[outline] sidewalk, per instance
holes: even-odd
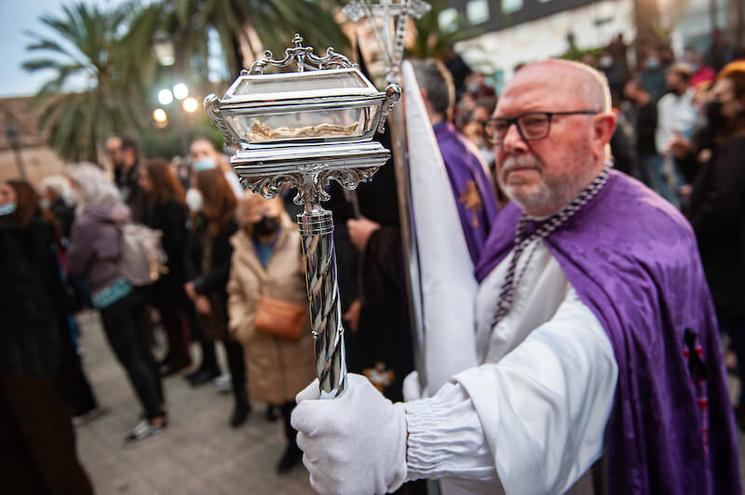
[[[125,376],[106,343],[96,314],[91,312],[79,319],[84,333],[83,342],[85,368],[100,404],[109,409],[109,414],[77,429],[78,451],[98,495],[130,494],[135,495],[290,495],[313,494],[308,482],[308,474],[302,466],[281,477],[275,474],[274,465],[282,453],[284,442],[281,420],[271,423],[263,419],[264,404],[255,403],[253,412],[246,424],[236,431],[229,427],[228,419],[232,409],[232,396],[218,393],[211,383],[193,390],[180,376],[167,378],[164,382],[169,410],[169,428],[162,434],[132,446],[124,447],[122,439],[135,422],[140,410]],[[741,476],[745,477],[745,435],[738,434]],[[734,397],[736,378],[730,374],[730,388]]]
[[[284,448],[284,437],[281,420],[271,423],[264,419],[264,404],[254,403],[254,410],[246,424],[234,431],[227,423],[232,409],[232,395],[219,394],[211,384],[193,389],[179,376],[169,377],[164,382],[169,412],[169,427],[163,434],[131,446],[123,447],[123,438],[136,421],[140,410],[129,383],[106,343],[96,313],[87,313],[79,319],[84,333],[82,341],[85,368],[99,402],[109,413],[94,422],[77,428],[78,452],[98,495],[128,494],[137,495],[212,495],[265,494],[288,495],[312,494],[307,473],[302,466],[281,477],[275,473],[274,467]]]

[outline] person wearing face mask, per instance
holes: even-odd
[[[285,473],[300,463],[302,454],[296,443],[296,431],[290,424],[291,413],[295,406],[295,395],[314,377],[313,342],[310,331],[299,232],[285,211],[281,199],[266,200],[257,195],[249,195],[238,205],[237,218],[241,229],[230,239],[234,248],[228,289],[229,299],[230,330],[233,336],[242,343],[250,376],[250,390],[252,399],[278,405],[282,415],[287,442],[285,450],[276,467],[278,473]],[[292,324],[293,335],[269,333],[262,323],[266,305],[272,301],[280,308],[281,325]]]
[[[217,152],[212,142],[205,138],[198,138],[191,142],[190,151],[190,157],[192,164],[192,169],[197,171],[216,167],[223,171],[225,177],[233,192],[237,198],[241,197],[243,193],[243,189],[237,176],[228,164],[225,156]]]
[[[658,101],[657,106],[658,117],[655,138],[656,148],[662,159],[660,167],[650,173],[657,175],[659,182],[666,185],[656,190],[666,199],[676,205],[680,204],[679,188],[685,183],[677,164],[671,146],[678,136],[689,138],[698,122],[698,115],[693,101],[694,93],[689,86],[691,71],[686,65],[676,64],[668,69],[666,73],[666,85],[669,92]]]
[[[745,385],[745,290],[742,285],[745,278],[745,169],[743,158],[745,154],[745,70],[738,70],[719,77],[712,91],[714,100],[708,106],[709,125],[708,140],[689,153],[688,158],[700,162],[698,176],[693,185],[688,216],[696,234],[707,280],[711,289],[721,330],[729,334],[737,357],[740,383]],[[745,394],[742,387],[736,409],[736,415],[740,428],[745,430]]]
[[[0,183],[0,307],[0,477],[3,493],[32,494],[93,494],[93,488],[77,456],[72,422],[73,406],[65,388],[65,372],[75,355],[66,321],[70,304],[60,276],[61,268],[56,252],[59,236],[51,214],[39,206],[40,197],[27,181],[12,180]]]
[[[233,248],[229,239],[238,230],[234,217],[237,200],[222,171],[217,168],[195,168],[192,183],[203,199],[201,210],[193,215],[190,237],[187,242],[185,291],[191,300],[197,313],[197,323],[207,338],[202,341],[203,361],[199,371],[189,381],[195,386],[220,376],[214,349],[214,341],[220,341],[224,347],[229,367],[234,401],[234,407],[229,424],[235,428],[246,422],[251,409],[247,392],[247,381],[242,347],[239,342],[231,338],[228,331],[227,286]]]
[[[666,68],[663,63],[658,49],[648,49],[646,55],[641,64],[641,70],[639,74],[640,82],[645,91],[647,91],[655,102],[663,96],[666,90],[665,81],[665,74]]]

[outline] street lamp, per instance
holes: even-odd
[[[185,83],[181,82],[173,85],[173,96],[178,100],[184,100],[189,95],[189,91],[188,87]]]
[[[198,110],[199,106],[199,102],[195,98],[191,97],[186,97],[182,103],[182,109],[188,113],[192,113]]]
[[[168,117],[166,111],[162,108],[157,108],[153,110],[152,117],[155,123],[156,127],[161,128],[165,128],[168,124]]]
[[[173,102],[174,96],[170,89],[161,89],[158,94],[158,100],[161,105],[168,105]]]

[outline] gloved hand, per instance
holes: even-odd
[[[394,404],[382,396],[362,375],[348,374],[347,390],[340,398],[329,400],[319,400],[318,379],[313,382],[296,396],[298,404],[291,415],[292,426],[298,431],[297,444],[304,452],[303,461],[310,474],[311,487],[319,494],[361,495],[382,494],[394,491],[402,485],[405,480],[407,471],[406,456],[406,420],[402,403]]]

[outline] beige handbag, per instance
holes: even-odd
[[[258,301],[255,314],[255,327],[257,331],[262,333],[286,340],[297,340],[301,337],[305,326],[304,323],[308,311],[306,305],[283,301],[263,295]]]

